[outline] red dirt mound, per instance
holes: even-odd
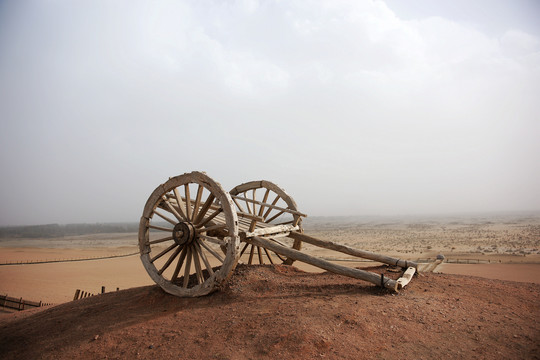
[[[492,280],[456,275],[420,274],[398,295],[360,281],[329,273],[315,274],[305,273],[293,267],[279,266],[239,266],[228,283],[219,292],[200,298],[179,298],[166,294],[156,285],[109,293],[44,309],[30,310],[14,314],[0,315],[0,359],[164,359],[169,358],[192,359],[273,359],[277,358],[306,359],[320,358],[331,359],[447,359],[540,358],[540,285]],[[396,276],[385,268],[378,268],[387,274]]]

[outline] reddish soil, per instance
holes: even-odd
[[[0,315],[0,359],[165,359],[169,358],[192,359],[316,359],[492,359],[497,358],[520,359],[540,359],[540,285],[486,279],[468,276],[428,273],[419,275],[397,295],[364,282],[328,273],[317,274],[305,273],[293,267],[279,266],[239,266],[228,283],[219,292],[200,298],[179,298],[166,294],[158,286],[148,286],[113,292],[52,307]],[[387,268],[371,269],[395,278],[400,275]]]

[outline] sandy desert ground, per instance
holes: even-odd
[[[362,249],[410,260],[433,259],[439,254],[443,254],[448,260],[468,259],[482,263],[471,265],[445,263],[436,268],[437,272],[474,275],[505,280],[540,283],[540,216],[536,214],[528,215],[519,214],[500,216],[409,218],[306,218],[304,226],[306,234]],[[76,289],[98,294],[103,286],[109,291],[153,284],[143,267],[138,256],[137,233],[76,236],[48,239],[1,239],[0,244],[0,264],[35,261],[79,259],[125,255],[129,256],[96,260],[17,265],[0,265],[0,294],[49,303],[61,303],[72,300]],[[302,251],[327,259],[352,266],[365,266],[366,262],[355,262],[347,255],[305,245]],[[319,272],[321,270],[296,262],[296,266],[303,270]]]
[[[52,359],[140,358],[257,359],[295,358],[348,359],[383,359],[390,358],[445,359],[540,358],[540,253],[540,215],[499,217],[408,219],[370,218],[308,218],[304,229],[308,235],[405,259],[433,259],[441,253],[451,262],[438,265],[434,273],[422,272],[404,289],[396,294],[358,280],[324,272],[296,262],[295,267],[279,265],[238,266],[231,278],[219,291],[201,298],[180,298],[164,293],[147,275],[139,259],[136,234],[107,234],[46,239],[3,239],[0,243],[0,285],[0,294],[58,304],[19,312],[0,314],[0,357],[7,359],[35,358]],[[349,266],[367,267],[388,277],[400,276],[391,267],[352,260],[349,256],[306,246],[303,251]],[[76,289],[97,293],[106,286],[107,294],[71,301]],[[36,264],[13,264],[37,261],[50,261]],[[476,264],[455,264],[459,260]],[[53,262],[97,258],[105,259]]]
[[[293,359],[540,359],[540,285],[527,283],[492,280],[471,276],[425,273],[420,275],[404,289],[396,294],[364,282],[330,273],[306,273],[291,266],[277,265],[249,266],[239,265],[228,282],[219,291],[207,296],[195,298],[179,298],[165,293],[157,285],[138,287],[47,307],[0,315],[0,358],[5,359],[198,359],[221,360]],[[385,266],[367,269],[394,278],[400,274]]]

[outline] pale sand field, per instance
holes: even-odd
[[[477,259],[493,263],[469,265],[442,264],[435,270],[447,273],[474,275],[497,279],[540,283],[540,216],[495,218],[407,220],[323,218],[307,219],[305,226],[308,235],[371,251],[411,260],[433,258],[438,254],[443,254],[449,259]],[[76,288],[97,294],[104,285],[107,291],[154,284],[144,269],[138,255],[124,257],[86,261],[0,266],[0,293],[35,301],[58,303],[72,300]],[[76,259],[128,254],[137,252],[137,234],[100,234],[52,239],[1,239],[0,244],[0,264],[41,260]],[[350,259],[347,255],[332,252],[306,245],[302,251],[335,261]],[[343,262],[339,263],[351,266],[365,266],[371,264],[364,262]],[[320,270],[295,262],[295,266],[310,271]]]

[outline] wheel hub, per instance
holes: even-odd
[[[178,245],[182,245],[189,244],[196,239],[196,232],[195,228],[192,223],[188,222],[183,222],[176,224],[173,230],[173,239]]]

